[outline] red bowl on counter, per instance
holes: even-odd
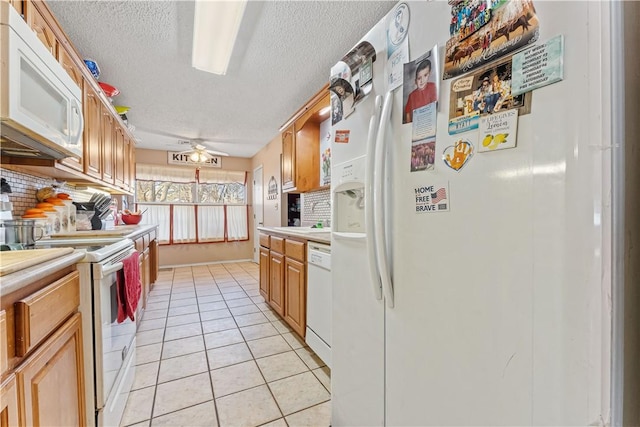
[[[122,214],[122,220],[125,224],[130,225],[134,225],[139,224],[142,219],[142,215],[141,215]]]

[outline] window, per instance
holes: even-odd
[[[141,223],[153,223],[159,225],[159,242],[165,244],[223,242],[248,240],[248,208],[246,200],[246,171],[202,170],[168,166],[138,164],[136,172],[136,202],[139,209],[148,209]]]

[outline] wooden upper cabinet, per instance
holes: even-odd
[[[110,184],[114,184],[115,174],[115,130],[114,126],[115,122],[113,115],[109,112],[108,107],[101,105],[100,109],[101,125],[100,130],[102,146],[102,180]]]
[[[69,53],[61,42],[58,46],[58,61],[76,84],[82,89],[83,85],[82,84],[83,80],[82,71],[76,64]]]
[[[283,191],[295,188],[295,144],[295,136],[293,126],[291,126],[282,133],[282,163],[281,167],[282,171],[282,187]]]
[[[53,30],[44,18],[40,11],[36,7],[34,1],[26,1],[23,3],[25,19],[30,28],[35,32],[37,36],[51,53],[54,58],[58,58],[58,41]]]
[[[125,167],[126,167],[128,171],[125,178],[125,186],[128,191],[133,192],[135,191],[135,145],[134,140],[125,133],[125,145],[127,148],[128,156]]]
[[[329,118],[329,112],[330,98],[329,91],[325,88],[320,92],[302,109],[298,112],[293,121],[282,133],[282,192],[306,192],[320,188],[320,123]]]
[[[102,180],[102,158],[103,154],[102,145],[102,134],[101,130],[103,118],[102,117],[102,104],[97,94],[91,85],[87,84],[85,88],[84,101],[84,117],[85,121],[84,144],[84,172],[88,175]]]
[[[118,123],[114,123],[114,149],[115,167],[114,184],[121,188],[125,188],[125,159],[128,158],[128,154],[124,150],[129,148],[125,146],[125,134],[123,128]]]
[[[8,1],[20,15],[23,15],[24,12],[23,7],[23,0],[0,0],[3,1]]]

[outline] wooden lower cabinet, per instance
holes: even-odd
[[[265,300],[265,301],[269,301],[269,280],[270,276],[269,271],[269,248],[260,247],[259,260],[260,258],[260,281],[259,279],[260,287],[260,293]]]
[[[81,322],[81,315],[76,313],[31,355],[25,361],[16,371],[16,375],[20,400],[20,425],[36,426],[44,424],[58,426],[76,426],[84,424],[85,417],[84,386]]]
[[[265,300],[300,337],[304,338],[306,331],[306,289],[307,285],[306,270],[306,240],[301,240],[270,235],[262,233],[260,237],[260,292]]]
[[[284,255],[270,250],[269,263],[269,271],[270,275],[269,286],[269,303],[272,307],[280,316],[284,316],[284,298],[285,276],[284,277],[285,270]]]
[[[19,411],[17,385],[16,376],[13,374],[5,380],[0,387],[0,427],[13,427],[18,425]]]
[[[305,337],[306,323],[306,283],[305,264],[287,257],[285,260],[285,303],[284,318],[287,322],[301,337]]]

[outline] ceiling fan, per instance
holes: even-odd
[[[207,147],[206,142],[200,139],[194,139],[192,140],[179,140],[178,143],[182,145],[189,145],[192,147],[187,150],[181,151],[180,154],[187,154],[190,160],[196,162],[205,162],[217,156],[228,156],[229,154],[225,152],[214,150]]]

